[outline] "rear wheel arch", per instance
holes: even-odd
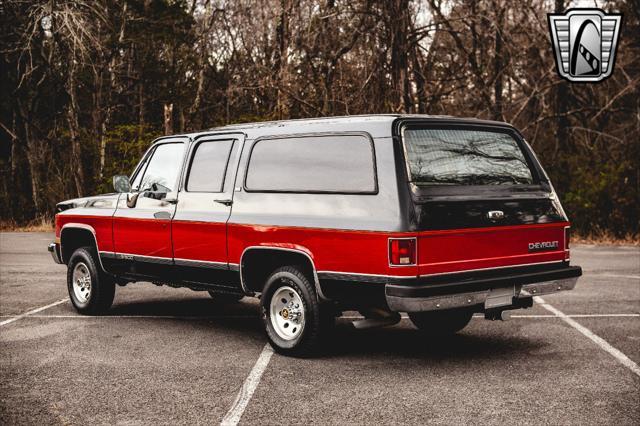
[[[241,285],[246,294],[261,293],[268,277],[277,269],[284,266],[297,266],[308,278],[310,282],[314,284],[317,296],[319,300],[326,300],[322,292],[313,260],[310,254],[300,249],[265,246],[252,246],[245,249],[241,256],[239,268]]]

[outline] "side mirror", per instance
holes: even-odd
[[[114,188],[117,193],[127,193],[131,192],[131,184],[129,180],[129,177],[125,175],[117,175],[113,177],[113,184]]]
[[[139,193],[136,193],[131,196],[128,193],[126,201],[127,207],[132,208],[136,207],[138,199],[141,193],[137,192]]]

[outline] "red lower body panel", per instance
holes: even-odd
[[[168,220],[146,219],[142,219],[127,217],[113,217],[113,238],[115,247],[114,251],[118,253],[165,258],[171,259],[173,255],[172,251],[171,232],[171,222]]]
[[[565,239],[564,229],[569,223],[559,223],[479,228],[459,230],[435,231],[424,232],[418,234],[418,244],[419,274],[423,275],[456,272],[470,270],[549,262],[559,262],[565,260]],[[549,243],[549,248],[530,248],[530,244]]]
[[[238,264],[244,249],[253,246],[266,246],[296,249],[307,253],[314,263],[317,271],[400,276],[411,276],[458,272],[479,269],[496,268],[537,263],[558,262],[565,260],[564,228],[569,224],[564,222],[550,224],[511,226],[440,231],[427,231],[415,233],[394,233],[266,226],[229,224],[228,233],[229,262]],[[388,256],[388,238],[393,237],[414,237],[418,238],[418,266],[390,267]],[[556,247],[530,250],[531,243],[550,243]]]
[[[99,250],[163,257],[222,262],[228,257],[230,263],[239,265],[243,252],[250,247],[262,246],[292,249],[304,252],[312,259],[317,271],[409,277],[531,264],[558,262],[567,259],[569,253],[565,249],[565,229],[569,224],[565,222],[542,224],[454,230],[398,233],[236,224],[228,224],[226,231],[224,223],[178,222],[115,218],[112,230],[112,217],[108,215],[86,215],[58,214],[56,218],[58,231],[66,224],[77,223],[91,228],[96,236]],[[389,241],[391,237],[417,237],[418,266],[389,267]],[[172,251],[171,232],[172,225],[174,242]],[[544,243],[536,248],[535,243]]]
[[[252,246],[268,246],[300,250],[308,254],[314,262],[317,271],[328,272],[338,272],[362,274],[409,276],[417,276],[417,266],[397,267],[389,267],[388,252],[388,238],[395,236],[407,236],[405,234],[327,229],[287,227],[272,227],[268,226],[228,224],[228,238],[229,259],[230,263],[239,263],[242,254],[245,249]]]
[[[174,220],[172,223],[172,234],[174,257],[178,259],[182,259],[226,263],[227,259],[226,230],[226,224],[223,222],[210,222],[180,221]]]
[[[95,236],[99,251],[114,251],[112,232],[112,211],[97,209],[93,209],[93,215],[85,214],[80,215],[62,214],[56,215],[56,237],[60,238],[60,233],[64,226],[73,227],[80,227],[91,231]]]

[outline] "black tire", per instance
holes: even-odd
[[[94,249],[89,247],[83,247],[77,249],[72,255],[68,263],[67,276],[67,285],[70,298],[74,307],[80,314],[87,315],[98,315],[108,311],[113,302],[115,291],[115,282],[113,278],[102,271],[100,267],[96,262],[97,256]],[[76,296],[74,288],[74,272],[77,267],[79,275],[86,269],[91,280],[89,294],[87,300],[82,300]]]
[[[335,318],[328,306],[321,305],[317,298],[315,289],[309,278],[299,268],[292,266],[285,266],[274,271],[268,278],[262,293],[261,302],[262,317],[268,340],[276,352],[284,355],[300,357],[307,357],[318,353],[321,344],[335,322]],[[274,327],[271,317],[270,307],[273,296],[280,289],[287,286],[295,290],[301,298],[304,315],[304,325],[299,335],[291,340],[287,340],[281,337]]]
[[[408,315],[414,325],[423,333],[429,336],[445,336],[454,334],[464,328],[470,321],[473,315],[473,310],[465,308],[459,309],[452,309],[441,311],[434,311],[410,313]]]
[[[214,291],[208,291],[209,296],[215,300],[213,301],[226,304],[229,303],[236,303],[243,299],[244,295],[240,294],[227,293],[223,293]]]

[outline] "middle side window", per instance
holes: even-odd
[[[193,154],[185,188],[189,192],[222,192],[230,153],[233,145],[233,140],[217,140],[213,141],[204,141],[197,144]]]

